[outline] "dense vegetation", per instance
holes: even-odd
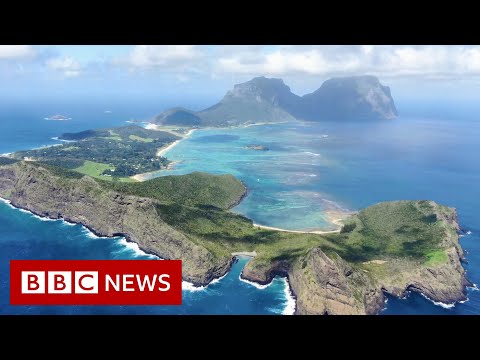
[[[364,261],[374,258],[381,258],[382,256],[405,257],[413,259],[426,260],[432,258],[431,253],[439,249],[440,242],[447,230],[442,222],[438,221],[434,211],[451,212],[448,208],[439,206],[427,201],[399,201],[380,203],[366,208],[346,221],[342,231],[337,240],[344,248],[339,255],[350,261]],[[436,259],[443,258],[437,254]]]
[[[65,133],[60,137],[59,138],[63,140],[76,141],[80,140],[84,140],[84,139],[97,136],[102,136],[98,133],[101,131],[97,130],[86,130],[81,132],[73,133]]]
[[[443,250],[442,241],[447,230],[445,223],[437,220],[435,212],[439,211],[447,213],[452,210],[438,205],[433,206],[430,202],[400,201],[381,203],[367,208],[350,218],[345,225],[347,230],[340,233],[320,234],[278,232],[254,227],[250,220],[240,215],[207,206],[190,207],[177,204],[162,204],[156,208],[164,221],[180,229],[211,250],[223,253],[230,251],[256,251],[259,255],[254,262],[267,264],[274,260],[291,259],[303,256],[312,248],[319,247],[329,255],[336,253],[346,260],[360,265],[364,262],[377,259],[404,258],[434,266],[445,262],[447,258]]]
[[[0,157],[0,165],[5,165],[12,164],[18,161],[18,160],[13,159],[1,156]]]
[[[201,125],[201,119],[191,111],[183,108],[175,108],[168,110],[161,114],[157,116],[154,120],[155,123],[164,125],[169,126],[169,125],[180,126],[186,126],[193,127]]]
[[[77,133],[67,133],[62,135],[61,139],[72,140],[78,140],[74,143],[70,143],[39,149],[15,152],[14,156],[18,159],[31,158],[53,165],[75,170],[94,177],[116,179],[114,178],[127,177],[142,173],[160,170],[168,165],[169,161],[165,157],[156,157],[157,149],[180,138],[170,133],[145,129],[135,125],[116,128],[84,131]]]
[[[320,235],[314,234],[298,234],[261,229],[253,226],[252,221],[244,216],[229,212],[210,206],[200,206],[194,207],[177,204],[162,204],[157,206],[158,214],[164,221],[188,235],[195,242],[199,243],[217,255],[225,255],[235,251],[256,251],[259,255],[254,259],[256,263],[270,264],[271,261],[292,259],[304,255],[313,247],[320,246],[333,250],[337,248],[335,244]]]
[[[100,182],[105,187],[126,194],[152,198],[167,203],[173,203],[191,206],[208,205],[223,209],[227,209],[237,203],[244,194],[246,190],[244,186],[241,182],[231,175],[213,175],[199,172],[195,172],[186,175],[178,176],[165,176],[156,178],[143,182],[128,183]]]
[[[230,175],[215,175],[196,172],[186,175],[161,177],[143,182],[131,183],[119,183],[96,180],[104,190],[111,190],[125,194],[151,198],[158,201],[156,208],[160,218],[189,237],[192,241],[205,247],[217,256],[224,256],[235,251],[256,251],[259,255],[254,259],[255,265],[266,266],[276,260],[290,260],[303,257],[313,248],[319,247],[330,256],[337,254],[352,264],[380,272],[382,265],[364,263],[373,260],[403,259],[435,267],[449,260],[444,250],[450,243],[444,243],[445,236],[456,231],[440,218],[452,218],[454,210],[428,201],[401,201],[380,203],[367,208],[347,219],[341,232],[325,234],[279,232],[255,227],[250,219],[226,210],[240,201],[246,190],[242,183]],[[66,182],[85,176],[77,172],[37,162],[28,162],[32,165],[45,167],[55,174],[61,176]]]

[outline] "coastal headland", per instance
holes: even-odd
[[[183,259],[183,278],[197,286],[204,286],[228,272],[235,254],[254,255],[244,268],[242,278],[261,284],[267,284],[277,275],[288,277],[291,288],[297,300],[296,314],[375,314],[384,307],[385,293],[403,297],[408,291],[418,291],[434,301],[450,304],[466,299],[465,287],[470,285],[461,264],[463,253],[458,241],[460,229],[455,210],[430,201],[399,201],[382,203],[368,207],[346,219],[340,231],[322,234],[289,232],[259,228],[249,219],[228,210],[245,196],[246,187],[232,176],[199,173],[177,176],[167,176],[142,182],[130,183],[106,181],[40,162],[29,162],[7,158],[0,158],[0,197],[10,200],[12,205],[28,210],[40,216],[56,219],[60,218],[84,225],[100,236],[124,235],[129,241],[136,242],[141,249],[165,259]]]
[[[331,231],[314,230],[310,231],[290,230],[254,224],[252,220],[231,211],[246,195],[247,187],[233,175],[218,175],[196,172],[185,175],[159,177],[147,180],[147,174],[168,168],[171,163],[164,155],[197,127],[251,126],[256,124],[298,120],[319,121],[330,118],[339,121],[370,119],[377,121],[393,120],[398,115],[390,90],[371,75],[326,80],[316,92],[301,97],[293,94],[281,79],[256,78],[233,87],[218,104],[197,112],[182,108],[172,108],[155,117],[146,128],[134,125],[63,134],[59,139],[75,141],[48,148],[18,151],[0,159],[0,197],[8,200],[13,206],[27,210],[39,216],[82,224],[99,236],[113,237],[120,235],[137,244],[141,250],[164,259],[182,259],[183,278],[195,286],[205,286],[228,273],[236,256],[250,256],[251,260],[244,267],[241,279],[266,286],[276,276],[287,277],[296,301],[295,314],[376,314],[385,307],[386,293],[402,298],[411,291],[420,293],[432,301],[449,305],[466,300],[466,287],[472,284],[467,280],[462,263],[464,256],[459,241],[460,227],[456,210],[429,200],[401,200],[374,204],[344,218],[334,214],[325,214],[338,228]],[[252,150],[267,150],[262,145],[254,144]]]

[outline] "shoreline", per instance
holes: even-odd
[[[156,260],[166,260],[154,252],[143,248],[136,242],[130,239],[126,234],[118,233],[110,236],[100,233],[85,223],[72,221],[68,218],[61,217],[57,218],[53,218],[39,214],[29,209],[24,208],[13,203],[11,200],[0,197],[0,202],[1,202],[18,211],[26,213],[42,221],[59,221],[68,225],[80,225],[85,232],[87,237],[101,239],[118,240],[120,244],[134,251],[136,255],[142,255],[150,257]],[[201,286],[197,286],[192,283],[182,279],[182,290],[191,291],[198,291],[207,288],[210,284],[218,282],[226,276],[231,271],[231,264],[228,271],[220,277],[212,279],[208,284]]]
[[[333,230],[314,230],[310,231],[294,230],[283,229],[281,228],[262,225],[253,222],[253,226],[268,230],[280,231],[283,232],[293,233],[314,234],[324,234],[335,233],[339,233],[341,229]]]
[[[120,244],[133,251],[137,255],[149,256],[153,260],[166,260],[155,253],[142,248],[138,243],[130,239],[127,235],[119,233],[112,236],[105,235],[98,232],[86,224],[81,222],[75,222],[63,217],[55,218],[41,215],[33,211],[14,204],[11,200],[0,197],[0,201],[12,208],[30,215],[42,221],[58,221],[67,225],[80,225],[85,232],[87,237],[99,239],[103,239],[116,240]],[[257,255],[255,251],[251,252],[239,252],[233,253],[228,270],[222,275],[213,279],[206,285],[199,286],[187,281],[182,278],[182,291],[195,292],[205,290],[212,284],[217,283],[226,277],[230,272],[233,264],[233,260],[238,256],[247,256],[252,257]],[[285,286],[284,291],[286,299],[285,307],[282,311],[281,315],[293,315],[296,310],[296,298],[290,285],[287,277],[281,277],[285,282]],[[240,281],[247,282],[258,289],[263,289],[271,285],[273,280],[264,285],[243,279],[240,274]]]
[[[180,139],[176,140],[172,143],[157,150],[156,155],[157,157],[164,156],[164,154],[180,143],[181,141],[190,137],[193,132],[198,129],[191,129]],[[166,169],[161,169],[150,172],[135,175],[130,177],[131,178],[137,181],[142,182],[148,180],[146,177],[151,174],[156,173],[159,171],[169,170],[170,164],[169,165]],[[176,162],[171,162],[172,165]],[[154,129],[159,131],[161,131],[158,129]]]
[[[182,138],[177,140],[165,147],[160,148],[157,152],[156,155],[158,157],[162,156],[167,152],[177,145],[182,141],[190,137],[197,129],[189,129],[186,134],[185,134],[181,137]],[[157,129],[159,130],[157,131],[165,131],[163,130]]]
[[[239,256],[253,257],[256,257],[257,255],[256,251],[249,252],[245,251],[241,251],[239,252],[233,252],[230,254],[234,257]]]

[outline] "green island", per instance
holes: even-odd
[[[159,149],[181,138],[169,132],[146,129],[136,125],[131,125],[107,129],[89,130],[76,133],[65,133],[58,139],[72,141],[61,145],[17,152],[12,155],[16,159],[25,159],[37,161],[74,170],[86,175],[111,181],[129,182],[134,181],[130,176],[155,171],[166,168],[170,162],[164,157],[156,156]]]
[[[0,196],[11,201],[12,205],[29,210],[41,216],[64,219],[83,224],[99,235],[110,236],[122,234],[139,245],[141,249],[167,259],[183,259],[183,278],[197,286],[205,285],[226,273],[234,260],[233,254],[245,252],[257,254],[243,269],[242,278],[262,284],[268,283],[277,275],[288,277],[291,288],[297,299],[296,314],[376,314],[384,307],[385,293],[403,297],[408,291],[418,291],[433,300],[448,303],[465,300],[465,286],[469,285],[462,265],[463,253],[458,241],[459,227],[455,210],[430,201],[397,201],[380,203],[366,208],[344,220],[344,224],[338,232],[320,233],[297,233],[271,230],[255,226],[251,220],[229,210],[241,201],[247,190],[242,182],[230,175],[214,175],[197,172],[185,175],[160,177],[143,182],[129,182],[111,181],[101,176],[89,176],[91,164],[85,162],[79,167],[60,167],[64,162],[32,161],[19,160],[20,156],[14,158],[0,158]],[[131,141],[146,146],[160,140],[152,134],[142,134],[142,139],[155,139],[151,142],[130,139],[131,133],[115,130],[100,133],[121,139],[108,141],[122,143]],[[99,141],[98,132],[75,143],[62,146],[84,149],[90,140]],[[60,146],[53,148],[52,152],[73,152],[78,150],[59,150]],[[113,164],[112,159],[105,159],[104,164]],[[109,170],[97,166],[95,172]]]

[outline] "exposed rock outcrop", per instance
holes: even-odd
[[[258,256],[244,267],[242,277],[263,284],[269,283],[276,275],[287,276],[297,300],[296,314],[377,314],[384,306],[385,292],[402,297],[409,291],[420,292],[432,300],[447,303],[465,300],[468,281],[461,263],[463,253],[459,244],[459,226],[455,209],[442,206],[432,201],[396,201],[373,205],[355,214],[344,223],[348,231],[323,236],[316,234],[291,234],[292,237],[266,230],[259,240],[270,247],[260,247],[253,253]],[[166,223],[166,213],[159,210],[161,204],[159,200],[116,192],[87,176],[61,176],[45,167],[22,161],[0,161],[0,197],[10,200],[13,205],[49,218],[66,220],[83,224],[101,236],[124,235],[144,250],[166,259],[181,259],[183,263],[183,278],[197,285],[204,285],[228,272],[232,262],[231,252],[244,250],[230,240],[221,240],[218,234],[213,242],[204,242],[205,246],[181,227],[182,223]],[[301,241],[302,245],[293,251],[289,242],[284,250],[278,242],[284,241]],[[193,211],[186,214],[194,214],[199,208],[184,205]],[[222,248],[214,254],[210,249],[216,249]],[[236,230],[241,223],[233,223]]]
[[[197,245],[180,232],[163,222],[155,207],[156,201],[151,199],[125,195],[112,191],[106,191],[93,179],[87,176],[67,181],[52,174],[46,169],[23,162],[19,162],[11,166],[0,167],[0,196],[11,201],[13,205],[30,211],[36,214],[54,219],[62,218],[69,221],[82,224],[101,236],[125,235],[128,239],[137,243],[141,249],[165,259],[183,259],[183,279],[198,285],[205,285],[215,278],[223,275],[230,269],[231,257],[216,257],[205,248]]]
[[[257,77],[249,81],[235,85],[233,89],[227,92],[223,99],[218,103],[197,113],[183,108],[175,108],[167,110],[155,118],[154,123],[167,125],[214,126],[232,126],[249,123],[290,121],[296,119],[311,121],[333,120],[386,119],[394,119],[398,114],[389,87],[382,85],[375,76],[354,76],[353,77],[333,78],[324,82],[319,89],[312,93],[301,97],[291,92],[290,88],[280,79],[275,78]]]

